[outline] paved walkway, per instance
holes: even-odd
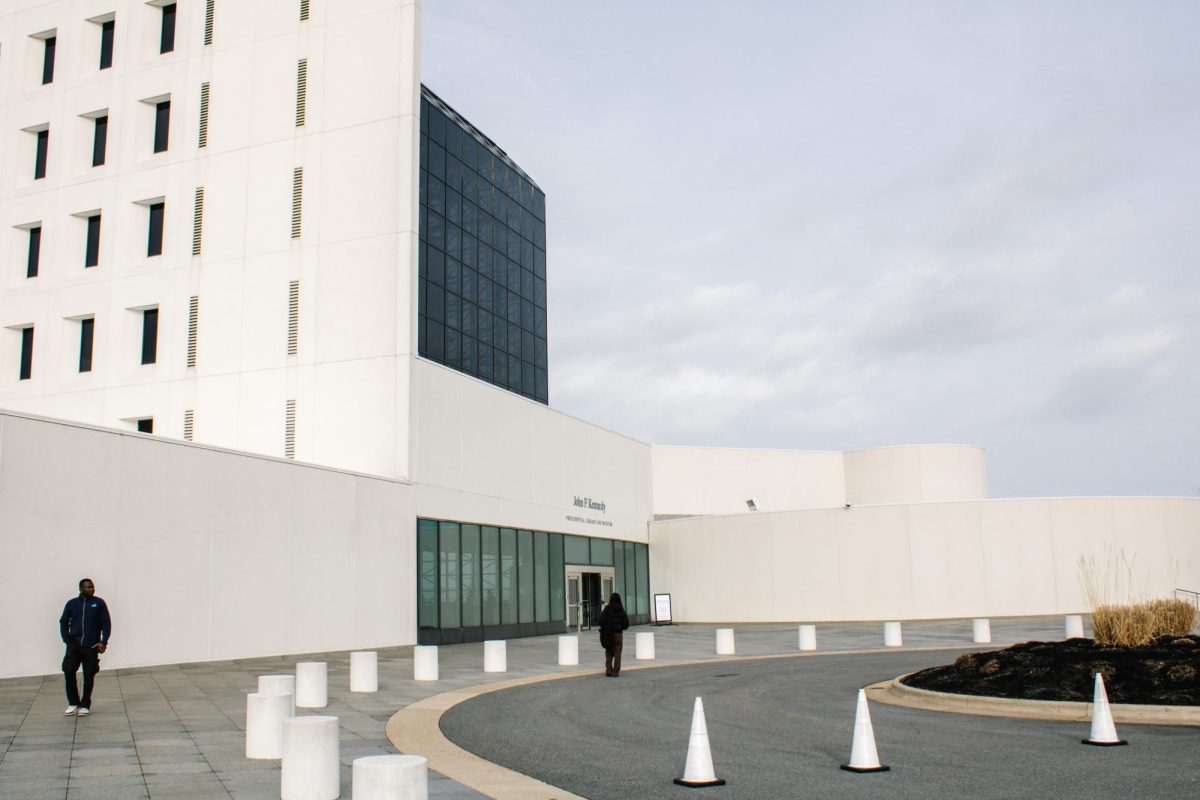
[[[343,798],[351,795],[350,763],[359,756],[395,752],[383,734],[385,724],[395,711],[419,700],[453,689],[512,678],[567,673],[577,668],[557,666],[557,639],[552,636],[509,641],[507,674],[484,674],[481,642],[440,648],[440,681],[422,684],[412,681],[412,647],[379,649],[380,691],[374,694],[349,693],[349,656],[347,652],[253,659],[100,672],[90,718],[65,717],[61,674],[0,681],[0,800],[136,800],[270,799],[279,797],[279,762],[244,758],[245,694],[256,690],[257,675],[289,672],[299,660],[326,660],[329,664],[329,707],[318,712],[340,717]],[[715,657],[714,625],[655,627],[658,660],[689,660]],[[796,652],[798,635],[794,625],[735,626],[738,655],[765,655]],[[970,647],[970,620],[905,623],[905,647]],[[819,624],[817,632],[820,650],[867,650],[882,646],[881,624]],[[996,645],[1036,638],[1062,638],[1062,617],[993,620],[992,631]],[[479,798],[479,793],[431,772],[431,798]],[[603,655],[594,632],[581,636],[582,667],[603,670]],[[627,635],[627,663],[634,664],[634,636]]]

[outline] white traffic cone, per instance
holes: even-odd
[[[726,781],[716,778],[712,760],[702,699],[698,696],[695,701],[690,736],[683,777],[674,779],[675,784],[694,788],[712,786],[725,785]]]
[[[1113,746],[1126,745],[1127,741],[1118,738],[1101,673],[1096,673],[1094,683],[1094,694],[1090,738],[1081,740],[1085,744],[1100,746]]]
[[[865,691],[861,689],[858,692],[855,722],[850,763],[841,765],[841,769],[859,773],[888,771],[890,767],[881,764],[878,755]]]

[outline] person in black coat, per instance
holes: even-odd
[[[606,677],[619,677],[623,644],[623,633],[629,626],[628,616],[623,606],[620,594],[615,592],[611,596],[608,604],[601,613],[601,630],[602,644],[605,648]]]
[[[66,603],[59,621],[61,637],[66,649],[62,665],[68,702],[65,715],[89,716],[94,678],[99,669],[99,655],[106,651],[111,631],[111,620],[105,600],[95,596],[94,581],[85,577],[79,583],[79,595]],[[83,670],[83,694],[79,694],[76,673],[82,664]]]

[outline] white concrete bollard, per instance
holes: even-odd
[[[735,655],[735,644],[734,629],[730,628],[721,628],[716,630],[716,653],[719,655]]]
[[[901,622],[897,621],[884,622],[884,644],[888,647],[898,647],[902,646],[902,629]]]
[[[414,681],[437,681],[439,677],[438,646],[424,646],[418,645],[413,647],[414,665]]]
[[[484,673],[502,673],[507,671],[506,658],[506,640],[486,640],[484,643]]]
[[[654,660],[656,656],[654,632],[637,632],[635,640],[635,658],[638,660]]]
[[[427,763],[424,757],[409,755],[383,755],[355,758],[352,765],[352,800],[428,800]]]
[[[579,664],[579,637],[576,635],[562,635],[558,637],[558,664],[562,666],[573,666]]]
[[[803,624],[798,626],[799,644],[799,650],[804,651],[813,651],[817,650],[815,625],[809,624]]]
[[[977,618],[973,620],[973,642],[978,643],[991,643],[990,621],[986,618]]]
[[[291,694],[290,711],[289,716],[295,716],[295,701],[296,679],[294,674],[277,674],[275,675],[263,675],[258,677],[258,693],[263,694]]]
[[[377,651],[355,651],[351,653],[350,664],[350,692],[372,693],[378,691],[378,662]]]
[[[340,756],[338,718],[334,716],[314,716],[292,717],[284,722],[280,796],[282,800],[336,800],[340,795],[339,760]]]
[[[298,662],[296,666],[296,687],[295,706],[302,708],[324,708],[327,704],[327,662]]]
[[[284,721],[292,716],[292,697],[290,693],[285,694],[249,693],[246,697],[245,757],[252,759],[278,759],[282,757],[283,728]]]
[[[1065,620],[1065,636],[1067,639],[1084,637],[1084,631],[1082,615],[1066,615]]]

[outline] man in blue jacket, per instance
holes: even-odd
[[[89,715],[94,678],[99,669],[99,654],[105,652],[111,631],[111,620],[105,601],[95,595],[95,587],[92,579],[84,578],[79,583],[80,596],[67,601],[59,621],[61,637],[66,646],[66,652],[62,663],[68,704],[64,715],[77,714],[82,717]],[[83,664],[83,696],[80,696],[75,673]]]

